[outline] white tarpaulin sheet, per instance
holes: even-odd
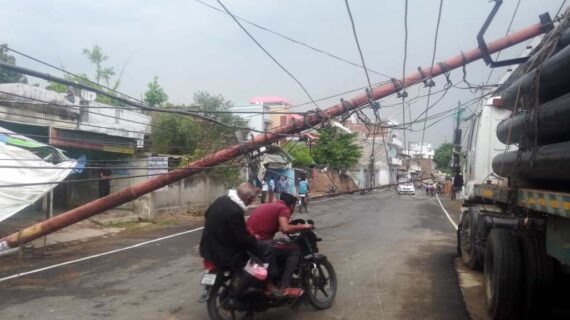
[[[54,182],[58,182],[62,181],[70,174],[77,163],[75,160],[65,161],[58,164],[53,164],[45,161],[30,151],[6,143],[6,139],[0,139],[0,175],[0,221],[2,221],[18,212],[26,207],[31,205],[58,185],[56,184],[39,184],[35,185],[6,187],[15,184]],[[30,142],[30,139],[22,137]],[[6,131],[2,127],[2,131]]]

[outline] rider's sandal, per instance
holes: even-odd
[[[281,291],[282,296],[289,297],[298,297],[302,296],[304,292],[302,289],[298,288],[283,288]]]
[[[282,298],[285,296],[282,293],[282,291],[276,288],[275,288],[270,291],[265,290],[265,295],[274,298]]]

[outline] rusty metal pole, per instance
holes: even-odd
[[[218,165],[265,144],[278,140],[282,134],[294,134],[318,124],[324,119],[341,115],[346,112],[369,104],[369,98],[367,94],[363,94],[352,99],[306,116],[304,120],[296,120],[292,124],[274,129],[267,133],[258,135],[242,145],[238,144],[211,154],[184,167],[165,174],[137,184],[123,190],[93,201],[52,218],[36,224],[4,238],[0,242],[0,253],[66,227],[80,221],[133,200],[140,196],[199,172],[206,168]],[[416,72],[399,81],[392,82],[376,88],[372,92],[373,99],[377,100],[397,92],[403,83],[407,87],[421,82],[427,77],[434,77],[457,68],[481,58],[483,53],[477,48],[448,59],[435,65],[424,68],[422,73]],[[490,54],[530,39],[545,32],[546,28],[544,24],[538,23],[495,41],[487,45]]]

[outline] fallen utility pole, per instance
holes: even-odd
[[[217,165],[251,151],[263,145],[279,140],[283,135],[297,133],[310,128],[329,118],[341,115],[349,111],[365,106],[370,103],[370,94],[363,94],[354,98],[335,105],[325,110],[318,110],[307,114],[303,120],[298,120],[289,125],[276,128],[268,132],[256,136],[246,143],[233,145],[193,162],[182,168],[134,185],[125,189],[96,200],[24,229],[0,240],[0,252],[5,251],[31,241],[80,221],[118,206],[179,180]],[[480,48],[476,48],[425,68],[408,76],[401,80],[395,80],[372,90],[371,98],[377,100],[399,91],[404,87],[408,87],[428,79],[442,74],[482,58],[483,54]],[[530,39],[547,31],[553,26],[551,21],[533,25],[495,41],[487,44],[488,52],[494,53]],[[6,68],[5,64],[0,66]],[[53,76],[51,80],[56,81]]]

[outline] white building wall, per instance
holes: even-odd
[[[104,134],[134,139],[137,139],[137,147],[143,147],[144,141],[144,134],[151,134],[151,117],[147,115],[138,112],[116,108],[108,108],[111,106],[95,102],[90,102],[87,116],[81,121],[78,129],[84,131]]]
[[[271,121],[269,114],[262,114],[270,110],[266,105],[260,104],[253,104],[251,105],[245,105],[235,106],[231,108],[231,111],[235,112],[236,115],[248,121],[248,127],[258,131],[264,131],[265,129],[264,123]],[[254,114],[250,113],[239,113],[242,112],[258,112]],[[253,135],[259,134],[259,132],[254,132]]]

